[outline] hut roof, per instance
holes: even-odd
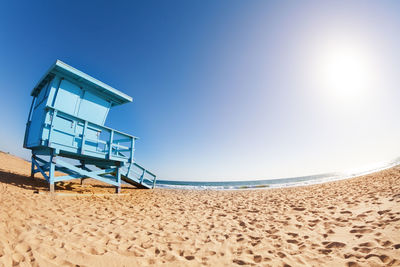
[[[31,93],[32,97],[33,96],[37,95],[40,90],[43,86],[45,84],[57,74],[64,75],[77,81],[82,84],[87,84],[92,88],[96,90],[102,95],[112,100],[114,105],[124,104],[125,103],[132,102],[132,97],[131,97],[108,85],[96,79],[81,71],[76,69],[61,61],[57,60],[40,80],[33,89]]]

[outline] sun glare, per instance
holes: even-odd
[[[351,42],[347,40],[330,42],[315,52],[315,64],[313,67],[313,79],[316,84],[317,89],[320,91],[332,101],[337,102],[353,102],[364,99],[368,96],[376,83],[377,77],[377,67],[374,63],[372,53],[365,48],[362,43]]]

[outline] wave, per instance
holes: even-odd
[[[220,181],[216,182],[182,181],[162,180],[158,180],[156,187],[158,188],[173,189],[198,190],[241,190],[260,189],[281,188],[312,185],[347,179],[380,171],[393,167],[400,164],[400,157],[387,162],[376,164],[375,165],[351,171],[336,173],[328,173],[315,175],[296,177],[264,180],[242,181]]]

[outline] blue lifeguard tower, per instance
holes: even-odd
[[[157,176],[134,162],[134,150],[136,137],[104,126],[109,111],[112,107],[131,102],[131,97],[92,77],[62,62],[57,60],[40,80],[31,92],[33,99],[26,127],[24,142],[24,147],[32,151],[31,177],[39,171],[49,183],[50,191],[54,192],[56,182],[74,179],[82,179],[91,178],[116,186],[116,193],[120,192],[121,180],[134,185],[139,188],[154,188]],[[56,171],[64,173],[64,176],[55,176]]]

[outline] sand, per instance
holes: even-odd
[[[22,159],[0,152],[0,266],[141,266],[145,265],[186,266],[232,266],[236,265],[279,266],[400,266],[400,167],[395,167],[381,172],[347,180],[298,188],[229,191],[140,190],[124,186],[121,196],[109,194],[114,189],[93,181],[82,187],[77,182],[63,184],[57,187],[57,192],[72,193],[76,195],[53,195],[46,193],[46,184],[39,175],[33,180],[29,178],[30,164]],[[75,193],[85,193],[82,197]],[[94,193],[103,194],[90,196]]]

